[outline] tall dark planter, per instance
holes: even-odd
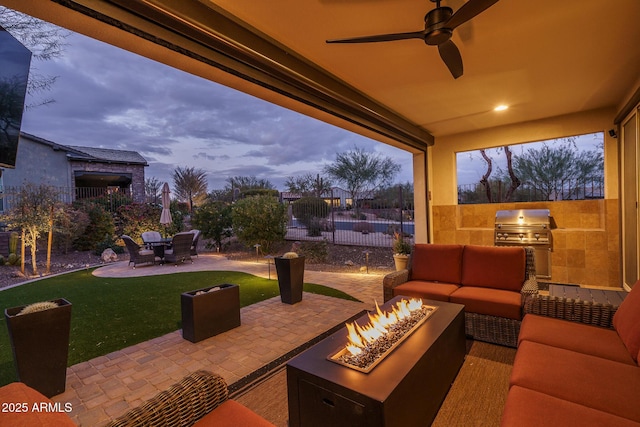
[[[182,328],[183,338],[195,343],[240,326],[241,322],[240,307],[239,286],[235,284],[222,284],[222,285],[195,290],[181,294]]]
[[[278,280],[279,287],[282,303],[293,304],[302,301],[302,295],[304,279],[304,269],[305,257],[301,256],[297,258],[288,258],[274,257]]]
[[[25,306],[5,309],[5,314],[18,380],[35,389],[49,398],[65,391],[69,344],[71,312],[71,303],[64,299],[56,299],[58,307],[23,315],[17,315]]]

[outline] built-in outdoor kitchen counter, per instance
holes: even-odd
[[[463,305],[428,300],[424,300],[425,304],[436,307],[435,311],[403,341],[368,373],[362,372],[336,363],[327,359],[347,344],[347,328],[335,333],[286,363],[290,426],[350,426],[396,426],[429,425],[433,420],[464,360],[466,348]],[[380,308],[385,310],[404,297],[395,297]],[[356,321],[363,324],[369,321],[366,315]]]

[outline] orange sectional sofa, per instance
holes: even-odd
[[[465,305],[465,329],[468,336],[481,340],[515,347],[522,318],[524,295],[537,293],[534,252],[532,248],[465,245],[416,244],[413,248],[408,269],[388,274],[383,280],[384,302],[398,295],[452,302]]]
[[[637,363],[640,356],[640,281],[638,281],[622,303],[614,316],[612,329],[530,314],[524,316],[518,341],[518,348],[510,380],[510,387],[501,423],[502,427],[554,426],[640,426],[640,368]]]
[[[227,385],[223,378],[217,374],[201,370],[195,372],[136,408],[132,409],[122,416],[108,423],[105,427],[133,427],[142,426],[165,427],[206,427],[210,426],[225,427],[273,427],[273,425],[236,401],[229,399]],[[40,393],[22,383],[15,382],[0,388],[0,400],[6,410],[0,412],[0,426],[49,427],[76,426],[65,412],[67,408],[63,405],[57,405]]]

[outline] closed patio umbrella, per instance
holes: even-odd
[[[165,182],[162,189],[162,210],[160,220],[160,224],[164,226],[166,232],[166,227],[172,223],[172,219],[170,209],[170,192],[168,183]]]

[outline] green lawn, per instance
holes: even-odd
[[[258,277],[246,273],[222,271],[181,273],[131,278],[104,278],[92,276],[90,269],[57,276],[5,290],[0,292],[0,306],[2,310],[35,302],[64,298],[72,303],[72,313],[69,358],[68,363],[72,365],[163,335],[181,328],[180,294],[184,292],[225,283],[240,284],[240,303],[242,307],[279,295],[277,281]],[[16,380],[5,318],[3,313],[0,328],[0,386]],[[356,299],[340,291],[320,285],[305,283],[304,291],[357,301]]]

